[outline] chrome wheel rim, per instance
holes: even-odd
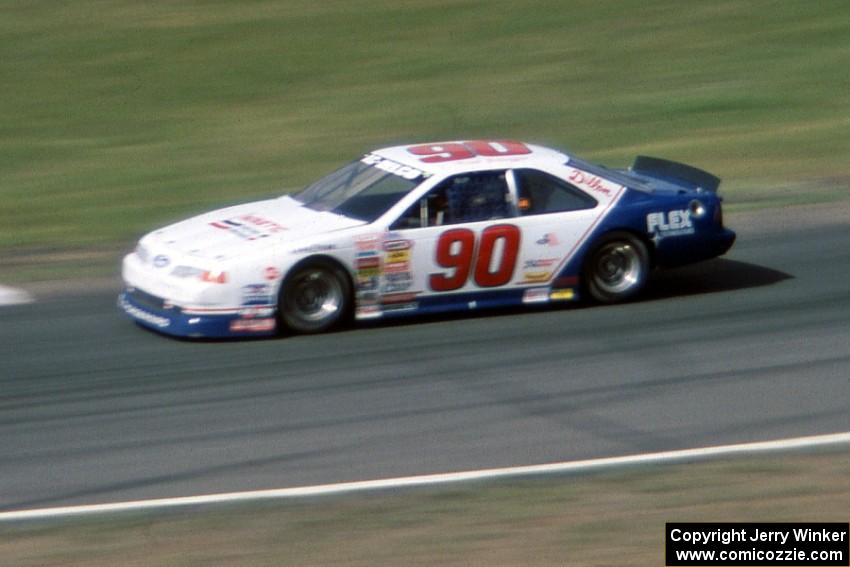
[[[300,319],[314,323],[334,318],[339,311],[343,301],[343,289],[338,280],[326,271],[318,269],[311,269],[297,275],[288,289],[288,305],[290,309],[290,313]]]
[[[614,294],[619,294],[629,289],[640,281],[642,269],[640,254],[632,244],[622,242],[611,242],[600,249],[596,256],[594,268],[594,282],[598,288],[607,293]]]

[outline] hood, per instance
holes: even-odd
[[[280,198],[249,203],[212,211],[174,224],[150,233],[144,240],[152,240],[175,252],[204,259],[225,260],[284,243],[296,242],[304,238],[366,224],[362,221],[331,213],[315,211],[286,196]]]

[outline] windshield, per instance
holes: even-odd
[[[292,197],[309,208],[319,211],[327,211],[369,222],[373,222],[388,210],[422,181],[427,176],[424,172],[380,157],[371,153],[360,160],[351,163],[319,180]]]

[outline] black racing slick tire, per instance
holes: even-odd
[[[596,242],[585,263],[583,277],[586,291],[597,301],[603,303],[615,303],[625,301],[632,298],[642,290],[648,279],[650,268],[649,254],[646,245],[638,238],[626,232],[613,232],[605,235]]]
[[[342,322],[348,315],[351,305],[351,282],[341,266],[332,261],[321,259],[312,259],[297,265],[286,278],[281,288],[278,304],[278,316],[282,327],[301,334],[318,333],[328,330]]]

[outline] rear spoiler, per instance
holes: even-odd
[[[700,169],[684,164],[659,158],[644,156],[637,156],[630,169],[636,174],[687,187],[691,189],[701,189],[712,192],[716,192],[721,181],[718,177]]]

